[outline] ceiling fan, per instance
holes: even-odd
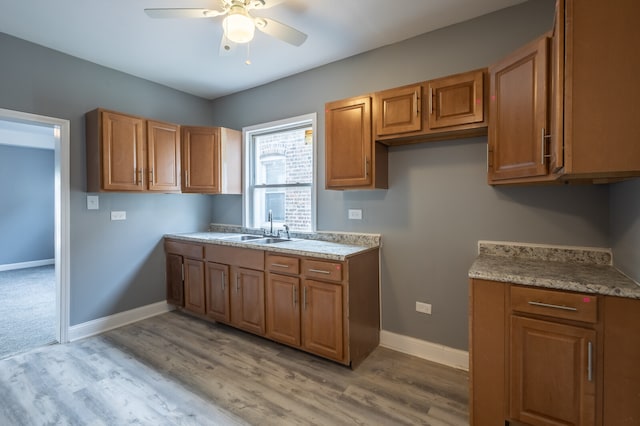
[[[234,48],[233,43],[248,43],[253,39],[256,28],[262,32],[295,46],[301,46],[307,38],[307,34],[301,32],[287,25],[273,19],[260,17],[252,17],[248,12],[253,9],[266,9],[282,2],[282,0],[218,0],[220,4],[220,9],[186,8],[159,8],[143,9],[150,18],[213,18],[226,15],[222,22],[223,30],[223,35],[220,47],[220,54],[224,54]]]

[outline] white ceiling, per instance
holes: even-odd
[[[219,9],[219,0],[0,0],[0,31],[104,66],[118,70],[205,98],[212,99],[260,85],[332,62],[520,3],[525,0],[271,0],[275,5],[268,9],[251,11],[253,15],[273,18],[308,34],[308,38],[302,46],[295,47],[259,32],[249,46],[252,65],[245,65],[247,54],[246,45],[242,45],[230,56],[217,56],[222,32],[221,17],[206,19],[151,19],[142,11],[146,8],[161,8],[170,7]]]

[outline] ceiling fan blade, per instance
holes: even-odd
[[[257,29],[269,35],[279,39],[295,46],[301,46],[307,38],[307,34],[301,32],[289,26],[269,18],[264,18],[260,17],[254,19],[255,24]]]
[[[246,7],[248,9],[246,10],[259,9],[268,9],[278,5],[285,2],[287,0],[250,0]]]
[[[144,9],[145,13],[152,18],[210,18],[222,15],[226,13],[226,10],[220,11],[219,10],[195,8],[159,8],[157,9]]]
[[[221,40],[221,42],[219,48],[219,56],[229,56],[233,54],[235,52],[236,48],[236,43],[233,42],[228,39],[223,33]]]

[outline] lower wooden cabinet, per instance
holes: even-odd
[[[167,303],[179,306],[184,306],[184,296],[183,273],[183,258],[180,254],[168,253],[166,255],[166,295]]]
[[[595,330],[554,322],[512,315],[510,337],[510,418],[531,425],[591,425],[595,424],[595,350],[597,341]]]
[[[471,279],[470,290],[470,420],[472,425],[631,425],[640,424],[640,369],[636,366],[640,355],[640,342],[635,337],[640,335],[640,300],[527,287],[506,283]]]
[[[212,262],[206,262],[206,285],[205,289],[206,303],[206,315],[210,318],[222,322],[229,322],[231,317],[230,313],[229,284],[229,266]]]
[[[300,279],[296,276],[289,276],[280,274],[268,273],[266,285],[266,336],[279,342],[294,346],[300,346],[301,342],[300,291]]]
[[[354,368],[378,346],[380,325],[378,249],[373,249],[350,257],[343,261],[332,261],[301,256],[275,254],[268,251],[213,244],[193,244],[167,239],[165,245],[167,264],[167,301],[201,318],[222,322],[238,328],[350,366]],[[171,302],[181,298],[184,291],[184,304]]]
[[[195,244],[178,241],[165,240],[166,264],[166,286],[167,302],[176,306],[181,307],[196,313],[204,313],[204,277],[203,246],[199,244]]]
[[[335,360],[342,361],[344,356],[343,298],[343,285],[309,280],[304,280],[303,289],[302,321],[303,327],[303,347],[312,352]]]
[[[184,261],[184,284],[185,302],[184,307],[188,310],[200,314],[205,314],[206,310],[205,303],[205,299],[204,278],[205,274],[204,265],[204,261],[187,258]]]
[[[232,267],[232,283],[233,287],[230,293],[231,313],[231,324],[239,328],[261,335],[265,335],[265,313],[264,290],[264,272],[238,267]]]

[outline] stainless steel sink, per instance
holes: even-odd
[[[290,241],[289,239],[277,238],[272,237],[268,237],[261,240],[266,244],[270,244],[282,242]]]
[[[262,236],[254,235],[233,235],[235,236],[226,237],[222,238],[225,240],[234,241],[248,241],[260,239],[264,238]]]
[[[290,242],[296,240],[294,239],[290,239],[274,237],[261,237],[261,238],[248,241],[247,240],[248,243],[257,244],[273,244],[285,242]]]

